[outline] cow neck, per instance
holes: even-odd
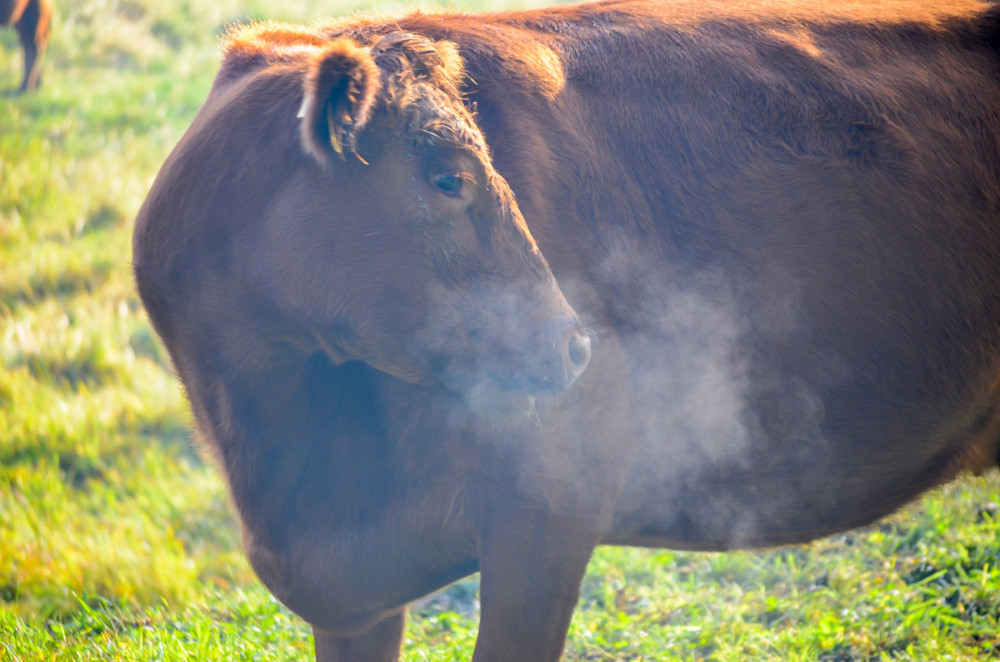
[[[333,367],[322,355],[314,355],[299,362],[286,364],[263,371],[231,374],[219,380],[209,399],[196,408],[210,419],[217,446],[236,501],[247,522],[257,523],[253,533],[257,539],[271,540],[282,537],[298,509],[297,492],[286,487],[302,482],[313,464],[321,461],[331,492],[336,491],[338,482],[356,481],[359,468],[372,464],[379,454],[391,451],[386,432],[381,422],[384,418],[372,369],[357,361]]]

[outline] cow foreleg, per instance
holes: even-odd
[[[397,662],[400,654],[405,624],[405,609],[388,616],[362,635],[348,637],[326,633],[314,627],[314,637],[317,662]]]
[[[557,662],[561,656],[572,615],[579,596],[579,587],[596,541],[571,523],[539,519],[533,522],[525,522],[524,518],[508,517],[500,530],[492,531],[485,541],[481,563],[481,624],[472,662]]]

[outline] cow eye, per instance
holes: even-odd
[[[453,197],[460,197],[462,192],[465,178],[460,173],[452,172],[441,172],[436,174],[432,177],[432,181],[435,187],[446,195]]]

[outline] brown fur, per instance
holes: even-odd
[[[18,91],[23,92],[37,88],[40,83],[40,62],[48,42],[52,11],[52,6],[50,0],[0,0],[0,25],[11,25],[17,30],[24,54],[24,76]]]
[[[398,659],[406,603],[470,572],[481,571],[482,620],[474,661],[558,660],[589,555],[598,543],[720,549],[801,541],[872,521],[958,473],[996,463],[1000,439],[1000,11],[982,2],[649,2],[621,0],[520,12],[353,17],[312,28],[260,23],[230,33],[217,83],[191,128],[162,168],[136,223],[133,264],[139,291],[188,391],[201,436],[220,462],[242,522],[248,557],[265,585],[314,627],[318,660],[392,661]],[[591,358],[577,315],[589,325],[595,352]]]

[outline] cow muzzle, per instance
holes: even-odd
[[[575,318],[552,321],[539,333],[512,344],[486,361],[484,377],[503,390],[539,396],[556,395],[570,387],[586,368],[591,359],[591,340],[587,332]]]
[[[552,279],[538,283],[481,281],[463,290],[437,290],[428,323],[415,337],[414,349],[429,356],[442,385],[456,394],[490,393],[497,398],[557,395],[571,386],[586,369],[591,359],[591,337]]]
[[[529,419],[536,415],[535,397],[555,396],[568,389],[585,370],[591,360],[591,340],[589,334],[575,319],[552,323],[544,331],[531,335],[530,340],[479,356],[471,363],[476,366],[469,371],[452,362],[446,381],[474,415],[497,421],[502,420],[510,422]]]
[[[516,389],[538,395],[555,395],[567,389],[580,375],[588,365],[591,357],[591,339],[583,328],[575,323],[564,325],[554,333],[556,337],[551,353],[546,360],[538,360],[537,369],[524,371],[523,382],[516,385]]]

